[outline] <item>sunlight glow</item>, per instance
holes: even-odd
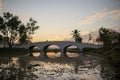
[[[31,17],[37,21],[37,25],[41,26],[39,27],[41,28],[37,30],[33,36],[32,42],[47,41],[73,41],[73,39],[71,35],[71,31],[75,29],[77,29],[81,31],[81,36],[83,37],[87,35],[91,31],[98,31],[98,29],[102,26],[109,28],[112,28],[119,27],[120,23],[120,9],[119,4],[120,6],[120,1],[118,0],[113,0],[115,1],[109,0],[92,0],[94,1],[88,0],[47,0],[35,0],[37,1],[31,0],[0,0],[0,13],[6,12],[10,12],[20,17],[20,18],[24,23],[28,22],[29,18],[31,18]],[[86,37],[85,40],[83,39],[85,41],[86,41]]]
[[[35,52],[31,54],[35,57],[39,57],[40,56],[40,52]]]

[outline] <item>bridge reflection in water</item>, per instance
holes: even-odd
[[[47,57],[48,57],[52,59],[55,59],[61,57],[61,53],[62,55],[61,50],[58,46],[54,45],[50,45],[46,47],[44,53],[47,59]],[[64,53],[65,57],[79,57],[80,55],[80,49],[76,46],[68,46],[70,47],[66,47],[64,50]],[[33,46],[32,49],[30,46],[30,54],[34,56],[35,57],[40,57],[41,55],[39,48],[37,46]]]
[[[57,52],[47,52],[47,54],[48,58],[52,59],[56,59],[60,57],[61,53],[59,52],[55,53]],[[72,58],[79,57],[79,53],[72,53],[68,52],[66,53],[68,57],[68,58]],[[32,53],[33,57],[40,57],[40,52],[34,52]]]

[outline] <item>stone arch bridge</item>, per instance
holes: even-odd
[[[35,46],[39,48],[40,49],[41,57],[45,57],[46,53],[45,54],[45,49],[51,45],[55,45],[59,47],[61,50],[61,57],[65,57],[65,50],[67,47],[74,46],[78,47],[82,52],[83,48],[87,47],[94,48],[99,48],[100,46],[92,44],[84,43],[73,42],[67,41],[57,41],[51,42],[47,41],[45,42],[39,42],[27,44],[23,44],[15,47],[30,49],[29,48],[32,46]]]

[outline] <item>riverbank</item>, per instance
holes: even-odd
[[[0,48],[0,56],[2,57],[3,56],[8,57],[12,57],[15,56],[13,57],[17,56],[16,57],[24,55],[25,55],[29,52],[25,49],[23,48]]]
[[[84,50],[84,54],[97,55],[98,55],[107,59],[107,60],[110,65],[108,66],[112,67],[112,71],[113,70],[115,74],[114,79],[111,80],[119,80],[120,78],[120,44],[115,44],[111,46],[106,48],[101,48],[93,50],[85,51]]]

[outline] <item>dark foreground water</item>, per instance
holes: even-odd
[[[82,55],[80,57],[72,58],[65,58],[49,59],[50,58],[41,59],[38,57],[23,56],[19,57],[0,57],[0,80],[112,80],[114,76],[114,74],[112,70],[107,63],[104,59],[99,56],[85,55],[86,56]]]

